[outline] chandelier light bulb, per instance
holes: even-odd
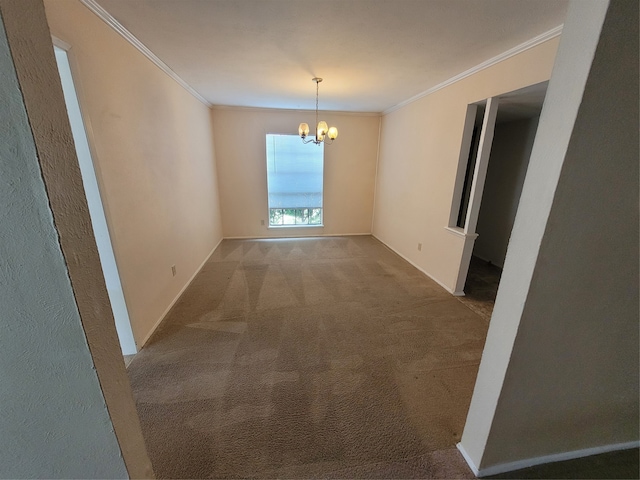
[[[328,131],[328,126],[326,122],[324,121],[320,121],[317,125],[317,130],[318,136],[324,136]]]
[[[318,121],[318,112],[319,84],[322,80],[322,78],[316,77],[312,79],[316,84],[316,107],[315,111],[316,115],[316,127],[315,138],[306,138],[310,131],[308,123],[300,123],[298,130],[298,133],[304,144],[312,142],[317,145],[319,145],[324,142],[327,138],[330,140],[329,144],[338,137],[338,130],[335,126],[329,127],[326,121]]]

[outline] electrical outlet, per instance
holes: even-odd
[[[177,266],[173,265],[171,267],[172,276],[175,276],[176,274],[176,267]]]
[[[261,225],[264,226],[265,225],[265,221],[263,220],[261,220]]]
[[[418,251],[421,251],[422,249],[422,243],[418,243],[418,248],[417,246]]]

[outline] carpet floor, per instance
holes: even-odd
[[[464,289],[465,295],[456,298],[487,321],[490,321],[493,310],[502,272],[500,268],[476,257],[472,256]]]
[[[488,327],[486,321],[371,236],[271,240],[224,240],[192,282],[143,350],[133,360],[128,369],[148,450],[158,478],[475,478],[456,449],[464,425]]]

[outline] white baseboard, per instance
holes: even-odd
[[[165,318],[169,312],[184,292],[189,286],[201,270],[218,247],[224,238],[221,238],[204,260],[199,266],[194,273],[185,284],[165,310],[160,316],[160,317],[152,327],[141,343],[140,350],[144,347],[153,334]]]
[[[251,240],[274,239],[303,238],[326,237],[334,237],[357,236],[368,236],[373,235],[369,232],[365,233],[357,233],[323,234],[310,234],[306,235],[294,234],[289,234],[281,236],[225,236],[224,239],[233,240]]]
[[[456,446],[464,458],[470,468],[476,477],[479,477],[479,471],[474,462],[473,462],[461,443],[457,443]]]
[[[464,296],[464,292],[455,292],[439,280],[427,272],[422,268],[416,264],[411,260],[383,241],[374,234],[370,234],[379,241],[389,249],[409,263],[417,269],[439,285],[443,288],[448,292],[455,296]]]
[[[478,478],[514,471],[539,465],[581,458],[599,454],[636,448],[640,447],[640,441],[622,443],[607,445],[572,451],[531,458],[492,466],[484,468],[478,469],[465,450],[461,443],[456,444],[458,449],[473,472]]]

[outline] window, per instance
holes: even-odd
[[[323,176],[324,144],[316,145],[312,143],[303,144],[299,136],[295,135],[286,135],[266,134],[266,145],[269,221],[269,226],[321,226],[323,222]]]

